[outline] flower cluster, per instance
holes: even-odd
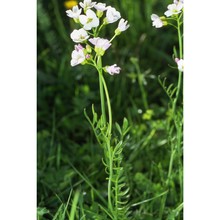
[[[183,0],[174,0],[173,3],[174,4],[169,4],[167,7],[168,10],[164,13],[166,15],[164,16],[159,17],[158,15],[154,14],[151,15],[152,25],[153,26],[156,28],[160,28],[168,24],[167,19],[167,18],[172,17],[174,17],[181,13],[183,9],[184,3],[183,5]]]
[[[157,14],[153,14],[151,15],[152,25],[153,26],[156,28],[160,28],[164,26],[169,25],[173,26],[178,30],[178,34],[179,34],[179,30],[180,24],[181,26],[183,22],[182,21],[181,22],[183,13],[184,5],[184,0],[173,0],[173,4],[169,4],[167,7],[168,10],[163,14],[166,16],[161,16],[160,18]],[[178,70],[182,72],[184,71],[183,64],[183,59],[176,58],[175,61],[177,65]],[[175,21],[176,23],[176,25],[173,23],[170,22]]]
[[[66,11],[67,16],[71,18],[78,24],[81,28],[73,30],[70,36],[74,43],[78,43],[72,53],[71,66],[75,66],[79,64],[89,64],[94,65],[97,61],[98,57],[103,56],[105,52],[111,45],[111,43],[116,36],[121,34],[121,33],[129,28],[129,24],[125,19],[121,18],[121,14],[114,8],[103,3],[92,2],[92,0],[84,0],[70,10]],[[115,34],[110,40],[103,38],[99,37],[100,32],[103,27],[109,24],[117,22],[119,20],[118,26],[115,30]],[[115,64],[113,65],[104,67],[103,70],[108,73],[112,75],[120,73],[120,68]],[[85,43],[85,46],[81,45]]]

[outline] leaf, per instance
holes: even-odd
[[[115,125],[117,130],[119,131],[120,135],[122,135],[122,131],[119,124],[116,122]]]
[[[168,190],[152,198],[141,201],[142,202],[135,203],[131,205],[132,207],[140,205],[144,203],[146,203],[150,201],[154,200],[168,193]]]
[[[43,216],[44,214],[48,214],[49,213],[49,209],[48,211],[44,206],[43,208],[39,207],[37,209],[37,216]]]
[[[80,190],[77,190],[75,193],[72,203],[71,209],[70,213],[69,220],[74,220],[75,218],[76,212],[77,204],[79,200],[80,192]]]
[[[183,208],[183,203],[181,203],[176,209],[172,210],[170,214],[168,215],[167,220],[175,220],[176,218],[182,210]]]

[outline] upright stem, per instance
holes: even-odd
[[[108,114],[109,118],[108,119],[109,124],[107,131],[108,139],[106,143],[107,144],[108,158],[105,158],[109,160],[109,168],[108,187],[108,206],[111,211],[112,212],[113,212],[112,197],[112,186],[113,170],[113,166],[112,155],[111,144],[110,139],[111,141],[112,123],[112,113],[110,100],[108,90],[104,77],[102,73],[102,63],[101,56],[98,56],[97,62],[97,66],[96,67],[98,71],[99,75],[100,94],[101,100],[101,108],[104,122],[106,125],[106,121],[105,102],[105,98],[106,98],[108,110]]]
[[[178,34],[179,48],[179,56],[181,60],[183,57],[183,51],[182,38],[181,29],[180,18],[178,18],[177,21]]]
[[[112,184],[113,172],[113,167],[112,154],[110,142],[109,140],[107,143],[108,154],[109,160],[109,170],[108,185],[108,206],[111,211],[112,212],[113,212],[112,199],[112,186],[111,182]]]
[[[143,104],[146,111],[148,108],[147,95],[144,88],[143,84],[142,75],[138,62],[139,61],[135,62],[134,63],[137,71],[138,77],[138,81],[141,92]]]
[[[105,125],[106,123],[106,119],[105,104],[104,92],[103,87],[103,82],[102,77],[103,79],[102,72],[102,63],[101,56],[98,56],[97,63],[97,67],[99,75],[99,80],[100,94],[101,104],[101,108],[103,119]]]
[[[165,185],[166,183],[166,187],[169,187],[170,182],[172,174],[173,163],[175,156],[177,150],[180,150],[181,141],[179,139],[179,134],[178,134],[176,146],[172,146],[171,147],[171,153],[168,171],[167,179]],[[177,72],[179,73],[178,80],[177,89],[175,98],[172,104],[172,119],[174,120],[175,128],[177,129],[177,133],[180,129],[176,123],[176,116],[175,118],[176,112],[176,108],[177,100],[178,100],[181,89],[182,81],[182,72],[180,71]],[[181,28],[180,17],[177,18],[177,29],[178,33],[179,49],[179,58],[182,59],[183,57],[183,48],[182,39]],[[162,199],[162,204],[160,209],[159,218],[160,219],[162,219],[163,215],[163,213],[167,197],[167,193]],[[181,192],[182,190],[182,185],[181,187]],[[172,143],[170,144],[172,145]],[[180,158],[178,159],[180,160]],[[180,161],[178,162],[180,163]]]
[[[177,145],[179,169],[179,173],[180,189],[180,200],[182,203],[183,191],[183,179],[182,181],[183,175],[183,168],[182,164],[181,149],[182,131],[182,126],[178,124],[174,123],[176,124],[177,134]],[[180,59],[183,59],[183,44],[181,30],[181,20],[180,22],[181,15],[179,16],[177,20],[178,32],[179,50],[179,55]],[[179,70],[178,88],[176,97],[176,101],[178,99],[182,82],[182,72],[180,71]],[[180,217],[179,218],[180,220]]]
[[[182,81],[182,73],[181,71],[177,71],[179,72],[178,80],[177,89],[176,96],[173,102],[173,106],[172,109],[173,115],[175,115],[176,107],[177,100],[178,100],[181,87]],[[178,33],[179,49],[179,58],[182,59],[183,57],[183,48],[182,41],[181,26],[179,16],[177,19],[177,27]]]
[[[101,76],[101,79],[103,84],[106,97],[108,110],[109,119],[109,123],[108,134],[111,135],[112,125],[112,113],[110,100],[107,86],[105,82],[105,80],[103,76]]]

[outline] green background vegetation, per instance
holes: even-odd
[[[92,103],[99,114],[100,104],[98,77],[97,72],[89,66],[80,65],[74,68],[70,66],[71,53],[74,48],[74,44],[70,38],[70,34],[75,27],[74,23],[66,16],[64,2],[60,0],[53,0],[49,1],[37,0],[37,30],[38,34],[37,47],[37,104],[38,110],[37,125],[37,171],[38,177],[37,194],[38,220],[55,219],[72,219],[71,214],[65,218],[61,216],[66,207],[69,214],[73,203],[72,198],[79,199],[78,206],[84,209],[93,211],[97,209],[97,202],[103,203],[102,198],[106,198],[106,190],[107,186],[106,175],[102,161],[102,150],[98,145],[83,112],[84,107],[90,112]],[[176,70],[168,66],[176,66],[172,57],[174,45],[178,45],[176,32],[173,28],[167,27],[156,29],[152,26],[150,16],[153,12],[162,15],[166,10],[167,5],[173,2],[166,0],[123,0],[119,1],[103,0],[103,2],[114,7],[121,12],[122,17],[129,21],[130,27],[126,32],[117,37],[112,46],[103,58],[104,65],[117,63],[122,69],[121,73],[116,76],[105,75],[111,99],[113,115],[113,121],[122,124],[123,118],[127,117],[131,127],[124,151],[124,165],[130,189],[129,194],[129,202],[132,219],[143,220],[158,220],[161,203],[161,194],[167,191],[165,184],[170,158],[170,147],[168,141],[167,122],[169,118],[168,104],[169,100],[158,81],[158,76],[167,77],[167,83],[177,83],[178,74]],[[164,219],[174,219],[182,200],[182,195],[178,171],[178,161],[174,161],[172,179],[170,183],[164,214]],[[105,36],[112,36],[118,24],[114,23],[106,28]],[[76,215],[75,219],[83,219],[85,218]],[[176,219],[182,219],[181,213]],[[178,105],[182,105],[181,101]]]

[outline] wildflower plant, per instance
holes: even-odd
[[[98,143],[102,148],[104,153],[103,162],[107,175],[108,185],[108,199],[108,205],[105,207],[99,204],[100,209],[108,216],[108,219],[119,220],[127,219],[128,213],[128,203],[127,205],[128,191],[124,175],[124,170],[122,165],[123,155],[122,153],[125,142],[125,137],[129,129],[127,120],[125,117],[121,128],[116,122],[115,127],[119,135],[113,136],[113,126],[111,104],[110,98],[104,75],[106,73],[112,76],[120,73],[121,69],[117,64],[110,64],[106,66],[101,65],[104,54],[110,49],[114,39],[129,28],[129,24],[125,19],[121,18],[121,13],[114,8],[103,3],[92,2],[92,0],[85,0],[66,12],[67,16],[73,19],[76,24],[78,24],[79,28],[72,31],[73,32],[69,35],[75,44],[70,63],[73,67],[77,65],[90,65],[96,69],[99,77],[99,83],[101,106],[101,117],[96,113],[93,105],[92,108],[93,118],[91,119],[84,109],[84,114],[91,126]],[[118,24],[111,39],[103,38],[101,31],[109,25],[117,22]],[[98,214],[95,219],[99,219]]]
[[[182,160],[183,152],[182,153],[183,145],[183,114],[182,116],[183,109],[182,104],[178,106],[176,102],[180,101],[182,89],[182,83],[184,67],[183,50],[183,23],[184,5],[183,0],[174,0],[173,3],[168,5],[167,9],[164,13],[165,16],[159,16],[155,14],[151,14],[152,25],[156,28],[161,28],[165,26],[169,26],[175,29],[177,34],[178,40],[178,46],[174,46],[173,59],[175,64],[174,68],[178,71],[178,80],[177,85],[172,84],[168,86],[166,84],[166,77],[162,81],[159,76],[159,81],[164,90],[169,98],[170,101],[168,105],[168,127],[167,125],[168,143],[169,143],[171,152],[169,166],[165,183],[165,189],[169,191],[170,183],[171,185],[173,175],[172,174],[174,161],[178,161],[179,188],[180,186],[179,204],[176,205],[176,209],[169,213],[167,219],[176,219],[176,217],[181,218],[179,214],[183,208],[183,164]],[[159,219],[163,219],[166,205],[167,194],[165,194],[162,199],[160,208]]]

